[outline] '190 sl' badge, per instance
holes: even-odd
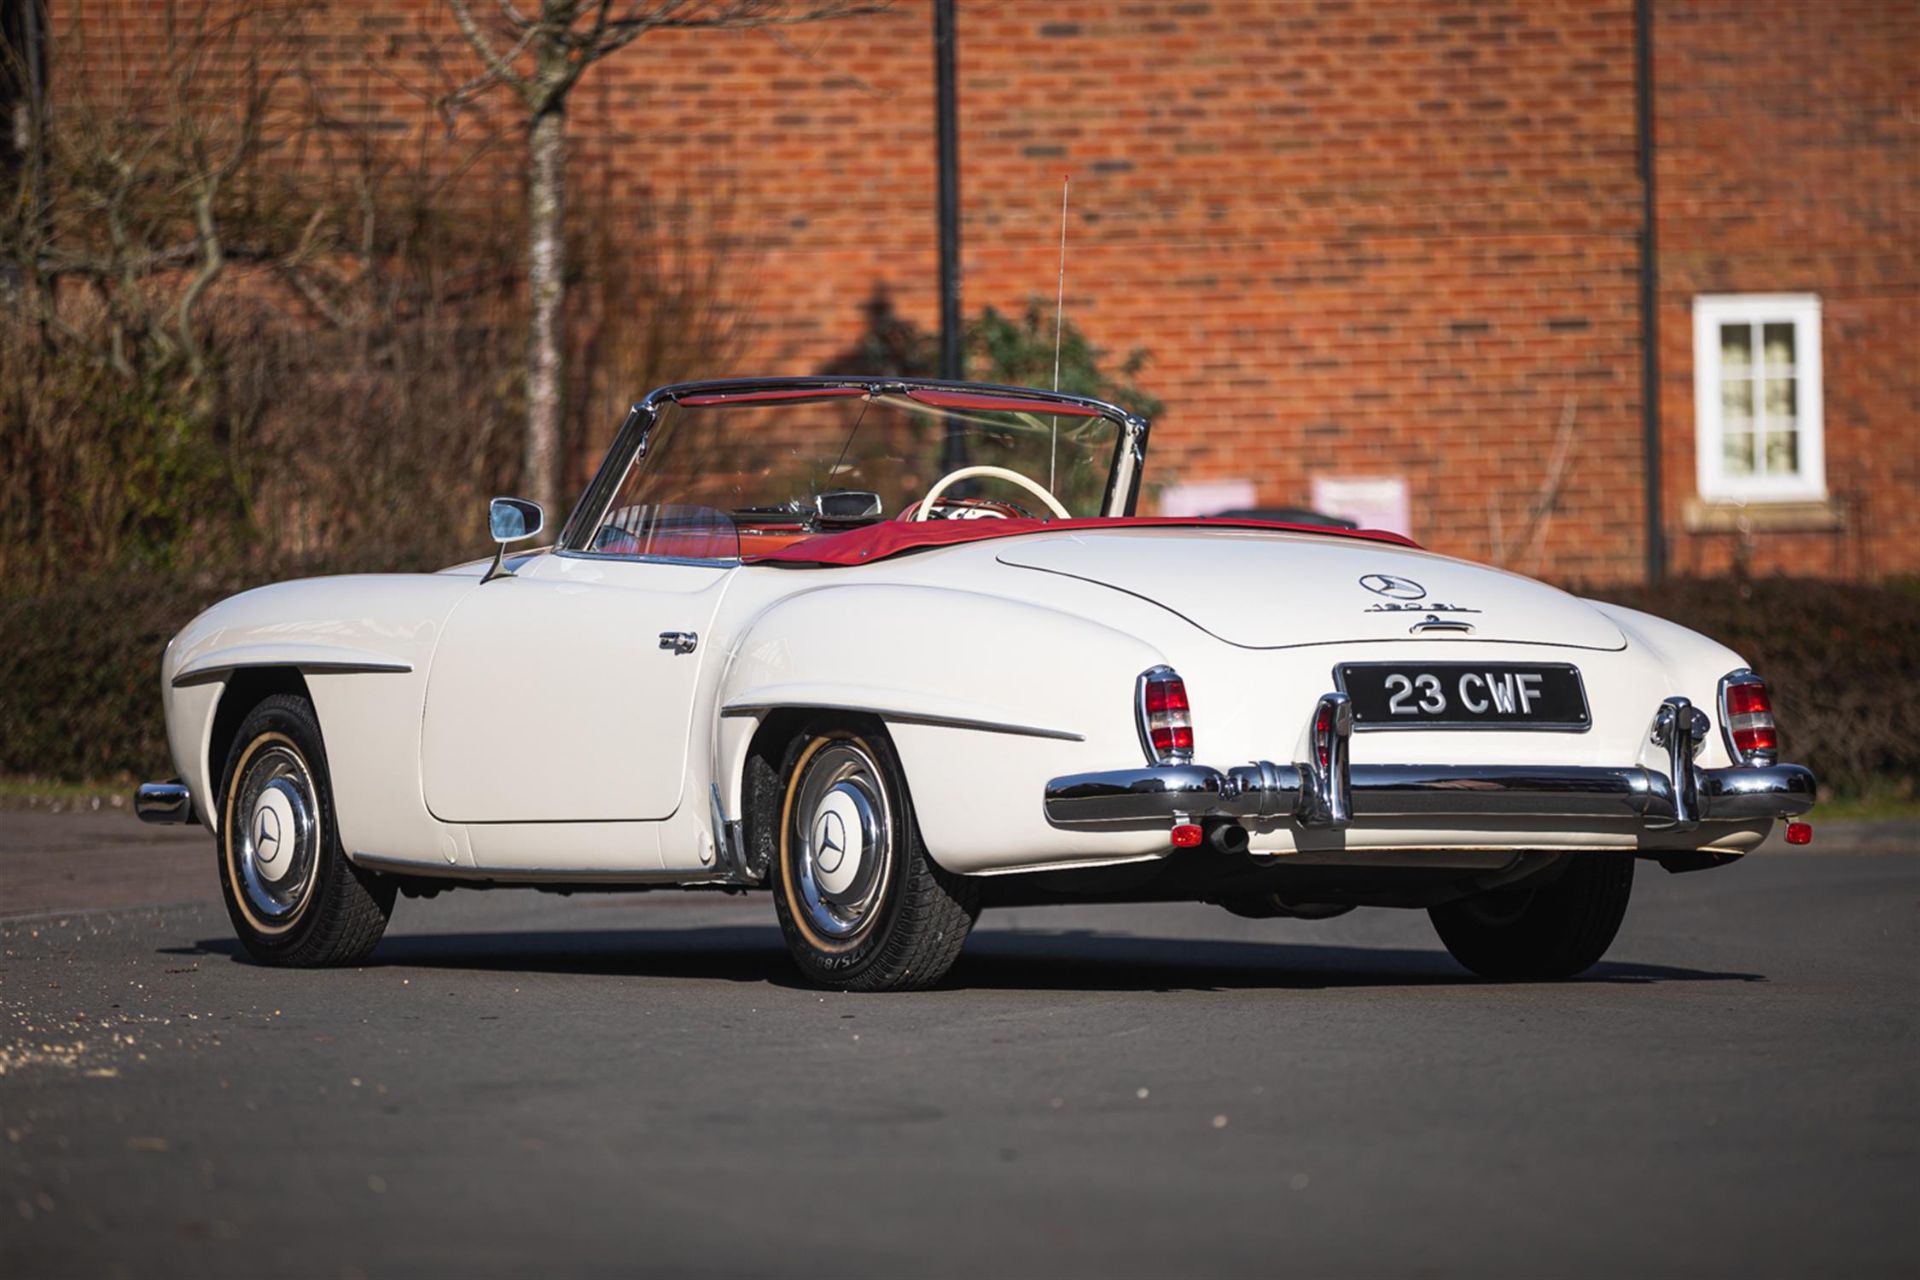
[[[1377,595],[1387,597],[1386,601],[1372,604],[1366,612],[1399,612],[1412,611],[1430,613],[1477,613],[1481,610],[1454,604],[1426,601],[1427,590],[1423,585],[1408,578],[1387,574],[1374,573],[1362,576],[1358,581],[1363,588]]]

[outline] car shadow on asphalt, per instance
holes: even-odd
[[[1141,936],[1079,929],[1022,931],[976,933],[940,988],[948,990],[1103,991],[1179,991],[1496,985],[1463,969],[1442,950]],[[435,933],[386,937],[363,967],[674,978],[752,983],[811,990],[788,959],[779,930],[771,926],[711,926],[694,928]],[[1670,982],[1765,982],[1765,975],[1605,960],[1578,979],[1584,982],[1643,984]],[[162,948],[166,954],[224,955],[239,963],[252,963],[235,940],[205,939],[190,947]]]

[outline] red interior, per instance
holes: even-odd
[[[1136,528],[1243,528],[1353,539],[1417,548],[1418,544],[1399,534],[1378,530],[1356,530],[1278,522],[1182,517],[1101,517],[1046,521],[1035,519],[986,519],[909,522],[890,520],[838,533],[807,536],[798,532],[754,535],[743,531],[741,553],[746,562],[794,567],[827,567],[868,563],[925,548],[1010,537],[1046,531],[1101,530]]]

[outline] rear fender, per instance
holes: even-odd
[[[759,614],[734,647],[718,695],[714,774],[728,815],[741,814],[744,765],[754,732],[771,712],[789,708],[822,708],[874,716],[887,725],[909,780],[924,839],[936,859],[955,870],[1006,864],[1016,855],[1038,862],[1069,856],[1090,837],[1051,829],[1042,812],[1041,791],[1049,774],[1090,766],[1086,762],[1139,756],[1133,701],[1138,673],[1164,660],[1158,650],[1138,638],[1074,615],[990,595],[930,586],[871,584],[823,588],[787,598]]]

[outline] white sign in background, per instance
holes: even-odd
[[[1184,518],[1210,516],[1222,511],[1256,506],[1256,489],[1252,480],[1225,480],[1186,483],[1166,486],[1158,495],[1158,513],[1163,516]]]
[[[1412,535],[1407,481],[1402,477],[1334,477],[1320,476],[1313,479],[1311,487],[1311,505],[1315,510],[1355,521],[1361,527]]]

